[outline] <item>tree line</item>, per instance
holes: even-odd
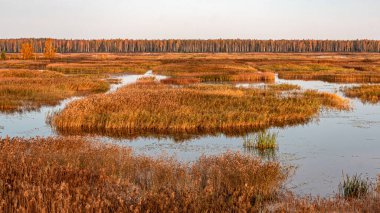
[[[204,40],[137,40],[121,39],[99,40],[79,40],[57,39],[52,39],[52,45],[58,53],[94,53],[98,52],[107,53],[142,53],[147,52],[158,53],[162,52],[183,53],[214,53],[229,52],[234,53],[257,52],[290,52],[294,53],[311,52],[380,52],[380,40],[276,40],[226,39]],[[38,53],[44,52],[45,48],[46,39],[0,39],[0,51],[5,51],[9,53],[20,53],[23,43],[30,43],[34,51]]]

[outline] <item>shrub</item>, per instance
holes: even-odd
[[[6,54],[4,50],[1,52],[0,60],[1,59],[2,60],[6,60]]]

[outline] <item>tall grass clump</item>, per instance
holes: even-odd
[[[252,137],[248,137],[244,139],[243,145],[245,148],[254,149],[264,150],[269,149],[275,149],[278,147],[277,142],[277,134],[266,131],[262,131],[262,132],[257,133]]]
[[[342,181],[339,185],[339,194],[341,197],[348,198],[358,198],[362,197],[367,196],[370,190],[371,184],[368,179],[363,179],[360,175],[356,174],[352,176],[348,175],[344,176]]]
[[[131,149],[110,145],[106,145],[88,141],[81,138],[36,138],[32,139],[10,138],[0,139],[0,212],[158,212],[211,212],[260,211],[265,204],[279,198],[283,184],[287,177],[286,170],[282,169],[278,163],[272,162],[264,162],[257,158],[242,155],[238,153],[227,153],[216,156],[203,157],[192,163],[182,163],[172,158],[165,156],[154,158],[138,155],[134,155]]]

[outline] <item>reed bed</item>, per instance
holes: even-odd
[[[286,196],[281,201],[275,202],[271,205],[267,205],[262,212],[380,212],[380,196],[379,192],[371,192],[371,195],[362,198],[354,199],[345,199],[337,197],[329,198],[320,198],[306,197]]]
[[[54,63],[48,64],[46,68],[49,70],[60,72],[68,74],[97,74],[120,73],[144,73],[152,67],[157,64],[157,62],[143,61],[111,61],[113,60],[107,61],[107,59],[101,60],[89,60],[76,62],[66,63]]]
[[[138,77],[137,82],[141,84],[142,83],[151,83],[156,81],[157,80],[155,76],[143,76],[139,78]]]
[[[158,212],[173,212],[248,211],[259,211],[267,203],[278,198],[280,191],[287,176],[287,172],[276,162],[263,162],[259,159],[246,156],[236,153],[227,153],[217,156],[203,157],[192,163],[181,163],[169,157],[152,158],[134,155],[130,149],[115,146],[92,143],[80,138],[36,138],[32,139],[6,138],[0,140],[0,212]]]
[[[282,63],[284,64],[264,65],[257,69],[267,71],[276,72],[279,74],[279,78],[287,79],[308,80],[320,80],[329,82],[346,83],[380,83],[380,66],[373,65],[369,66],[364,63],[363,65],[344,65],[334,64],[336,65],[315,63],[309,64],[294,64]]]
[[[280,126],[293,125],[308,122],[317,115],[322,107],[343,110],[350,108],[347,100],[332,94],[309,91],[304,92],[295,91],[286,97],[282,96],[281,91],[266,89],[243,89],[228,85],[191,85],[178,88],[158,83],[142,84],[138,83],[121,88],[116,93],[90,96],[84,99],[72,102],[62,111],[53,117],[52,124],[57,130],[63,133],[87,132],[111,135],[168,134],[175,134],[179,133],[186,134],[213,134],[221,132],[227,134],[242,133],[274,126]]]
[[[265,162],[257,158],[230,152],[216,156],[204,156],[191,163],[184,163],[167,156],[153,158],[134,154],[131,149],[113,145],[106,145],[76,137],[60,137],[56,138],[34,138],[30,139],[14,138],[0,138],[0,212],[162,212],[234,212],[238,211],[257,212],[380,212],[380,181],[378,187],[368,192],[367,196],[348,198],[338,196],[330,198],[316,198],[295,196],[284,187],[289,172],[278,163],[271,161]]]
[[[319,72],[321,73],[313,72],[279,72],[279,78],[287,79],[292,80],[319,80],[328,82],[345,83],[380,83],[380,73],[370,72],[360,72],[356,71],[344,73],[327,71],[325,72]]]
[[[164,84],[179,85],[185,85],[192,84],[196,84],[201,82],[201,80],[200,78],[192,77],[172,77],[170,78],[162,79],[160,82]]]
[[[12,59],[8,60],[0,61],[0,68],[3,69],[29,69],[40,70],[45,69],[48,63],[50,63],[50,61],[46,60],[23,60]]]
[[[265,85],[265,88],[267,88],[271,90],[286,91],[299,90],[302,88],[298,85],[288,84],[269,84]]]
[[[344,94],[349,97],[354,98],[359,98],[362,102],[367,103],[374,103],[372,104],[379,103],[380,101],[380,85],[359,85],[361,86],[352,87],[343,89]]]
[[[0,111],[7,112],[12,112],[16,111],[37,109],[43,105],[56,105],[60,101],[68,97],[103,92],[109,90],[109,83],[94,77],[84,76],[66,76],[60,73],[49,71],[21,70],[0,70]]]
[[[310,80],[320,80],[332,82],[351,83],[376,83],[380,82],[380,60],[378,54],[330,54],[326,53],[282,54],[267,54],[263,53],[249,54],[198,54],[194,53],[190,54],[165,53],[165,54],[84,54],[61,54],[51,60],[46,60],[39,56],[34,60],[28,60],[24,61],[15,59],[15,54],[10,55],[13,59],[0,62],[0,68],[29,69],[47,69],[68,74],[88,74],[93,75],[115,73],[137,73],[141,74],[148,70],[152,70],[156,73],[178,78],[189,78],[187,77],[199,78],[203,81],[241,81],[264,82],[272,82],[274,78],[273,73],[279,73],[280,78]],[[262,72],[266,73],[266,77],[261,74]]]

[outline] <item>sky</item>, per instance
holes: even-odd
[[[245,39],[375,39],[380,40],[380,0],[0,0],[0,38],[19,38],[44,37],[74,39],[126,38],[131,39],[214,39],[219,38],[232,39],[236,38]]]

